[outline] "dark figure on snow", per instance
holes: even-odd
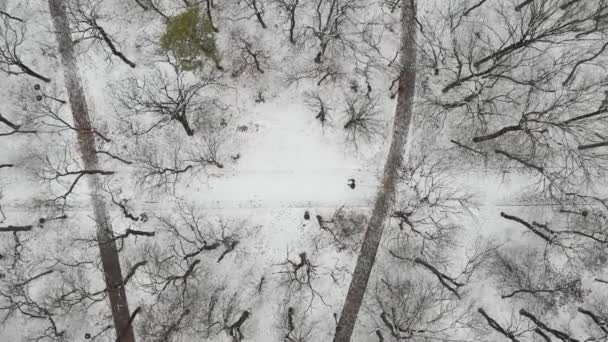
[[[351,178],[352,179],[348,179],[348,180],[347,187],[348,185],[351,189],[355,189],[356,186],[355,181],[355,180]]]

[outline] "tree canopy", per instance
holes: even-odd
[[[172,53],[178,60],[181,67],[185,70],[189,71],[200,70],[209,62],[213,62],[217,68],[221,68],[220,63],[221,59],[217,48],[215,32],[212,23],[205,17],[200,15],[198,7],[192,7],[179,14],[168,19],[165,31],[160,38],[159,44],[162,50]]]

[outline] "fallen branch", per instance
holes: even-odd
[[[243,335],[241,331],[240,332],[240,328],[249,317],[250,316],[250,312],[248,311],[244,311],[236,322],[229,327],[227,328],[229,333],[231,337],[233,337],[234,341],[240,341],[243,339]]]
[[[224,257],[229,253],[233,251],[238,244],[239,242],[238,240],[234,240],[229,244],[223,244],[227,247],[226,248],[217,260],[217,264],[218,263],[223,260]]]
[[[475,137],[471,140],[476,143],[494,139],[499,137],[509,132],[519,131],[523,130],[522,129],[521,125],[515,125],[513,126],[507,126],[493,133],[488,134],[484,136],[481,136]]]
[[[591,144],[583,145],[578,146],[578,150],[584,150],[596,148],[601,147],[608,146],[608,142],[598,142],[600,143],[595,143]]]
[[[197,251],[190,253],[186,254],[183,259],[187,259],[195,256],[199,254],[204,251],[208,250],[212,250],[216,249],[221,245],[219,241],[218,243],[217,241],[212,244],[210,244],[210,245],[205,242],[204,242],[203,246],[198,249]]]
[[[48,270],[46,271],[41,273],[23,282],[15,284],[14,286],[17,287],[21,287],[26,285],[31,282],[44,276],[50,274],[54,272],[54,270]]]
[[[520,218],[515,216],[509,215],[501,211],[500,216],[506,219],[514,221],[519,223],[523,225],[530,230],[535,234],[543,239],[549,243],[553,243],[553,238],[546,235],[541,232],[529,223]]]
[[[519,341],[512,332],[509,332],[506,330],[491,317],[481,308],[479,308],[478,311],[486,320],[488,324],[492,328],[497,331],[501,334],[508,338],[513,342],[519,342]]]
[[[452,139],[449,141],[460,147],[475,153],[478,154],[485,155],[485,153],[481,151],[477,150],[476,150],[461,143],[455,140]]]
[[[136,64],[129,60],[122,52],[118,51],[112,41],[103,28],[95,23],[95,27],[101,36],[103,40],[108,46],[111,50],[112,54],[118,57],[124,62],[132,68],[136,68]]]
[[[487,0],[481,0],[481,1],[469,8],[463,12],[462,16],[466,16],[472,12],[474,10],[484,4]]]
[[[139,262],[134,265],[125,277],[122,282],[122,286],[124,286],[127,284],[131,277],[133,277],[135,273],[138,268],[147,264],[147,261],[144,260]]]
[[[553,329],[549,327],[533,315],[522,308],[519,312],[522,316],[526,317],[536,324],[538,327],[552,334],[563,341],[568,342],[580,342],[579,340],[572,338],[568,335],[560,331]]]
[[[524,7],[528,5],[534,1],[532,0],[526,0],[521,3],[515,6],[515,11],[519,12]]]
[[[528,167],[536,170],[542,174],[543,174],[544,170],[543,168],[534,164],[528,162],[516,156],[514,156],[505,151],[499,149],[495,149],[495,153],[500,154],[508,158],[509,159],[514,160]]]
[[[104,154],[112,158],[120,161],[124,163],[129,165],[133,163],[134,162],[128,161],[111,153],[107,151],[96,151],[96,153],[103,154]]]
[[[0,10],[0,15],[3,15],[10,19],[15,20],[20,22],[24,22],[24,20],[20,18],[13,16],[6,12]]]
[[[603,323],[602,321],[599,317],[590,311],[584,309],[579,307],[577,311],[591,318],[596,325],[606,334],[608,335],[608,330],[607,325],[605,321]]]
[[[0,227],[0,232],[18,232],[29,231],[31,230],[33,226],[32,225],[22,226],[14,226],[10,225],[5,227]]]
[[[455,295],[460,299],[462,299],[457,291],[458,288],[464,286],[464,284],[456,281],[454,278],[450,277],[439,271],[436,268],[425,261],[419,258],[414,258],[414,262],[423,266],[429,270],[435,275],[442,285]]]

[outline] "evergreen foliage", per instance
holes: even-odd
[[[173,53],[178,60],[179,65],[185,70],[192,71],[202,69],[210,60],[220,70],[220,59],[216,43],[215,31],[210,21],[204,16],[200,15],[198,7],[192,7],[184,12],[175,16],[170,18],[167,22],[166,29],[160,39],[160,46],[164,51]]]

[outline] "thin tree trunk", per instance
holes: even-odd
[[[84,162],[85,170],[99,170],[95,142],[95,135],[89,115],[86,101],[73,49],[73,45],[64,0],[48,0],[64,71],[65,83],[76,129],[78,133],[78,141],[82,158]],[[113,319],[119,342],[134,342],[133,330],[130,324],[130,314],[125,291],[122,282],[122,276],[119,258],[108,213],[101,186],[99,175],[92,174],[87,176],[90,189],[93,208],[97,229],[97,237],[102,263],[106,286],[108,292]]]
[[[412,106],[415,90],[416,68],[416,0],[402,0],[402,35],[401,58],[402,72],[399,79],[398,100],[394,119],[392,141],[385,165],[382,186],[378,191],[372,215],[368,225],[353,275],[336,330],[333,342],[346,342],[350,341],[374,263],[383,231],[385,221],[391,207],[407,141],[412,112]]]

